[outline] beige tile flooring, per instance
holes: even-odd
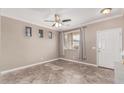
[[[5,84],[109,84],[114,83],[114,71],[109,69],[102,68],[90,66],[78,63],[71,62],[62,60],[57,60],[52,62],[39,65],[28,68],[21,70],[20,70],[5,74],[4,75],[0,77],[0,83]]]

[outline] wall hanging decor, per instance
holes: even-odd
[[[32,28],[30,27],[25,27],[25,34],[27,37],[31,37],[32,35]]]
[[[49,39],[52,39],[52,32],[49,32],[48,35]]]
[[[39,29],[39,33],[37,34],[39,34],[39,38],[43,38],[43,30]]]

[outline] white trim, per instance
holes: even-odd
[[[3,10],[3,12],[1,9],[1,16],[9,17],[10,18],[21,21],[29,23],[40,26],[47,28],[54,31],[67,31],[77,28],[81,28],[82,26],[86,26],[87,25],[96,23],[104,21],[111,19],[118,18],[118,17],[122,17],[124,15],[122,14],[114,15],[107,17],[104,18],[103,16],[103,18],[91,20],[90,22],[82,23],[79,24],[71,27],[72,28],[66,29],[62,29],[64,30],[58,29],[53,29],[53,28],[42,23],[43,24],[39,23],[38,23],[34,21],[27,19],[22,18],[17,16],[16,14],[16,16],[11,14],[10,12],[10,14]]]
[[[99,67],[97,65],[84,62],[80,61],[72,60],[63,58],[59,58],[59,59],[72,62],[79,63],[92,66],[97,67]]]
[[[82,28],[81,27],[93,24],[105,21],[112,19],[119,18],[119,17],[123,17],[123,14],[120,14],[116,15],[103,18],[93,20],[89,22],[83,23],[77,24],[79,25],[74,26],[70,29],[61,30],[64,31],[67,32],[65,31],[70,31],[78,29]]]
[[[54,59],[46,61],[36,63],[29,65],[19,67],[8,70],[3,71],[0,73],[1,75],[6,74],[10,72],[13,72],[14,71],[23,69],[31,67],[42,64],[54,61],[58,60],[60,58],[55,58],[57,59]]]
[[[118,18],[124,16],[121,14],[117,15],[104,18],[99,19],[89,22],[83,24],[83,26],[84,26],[96,23],[109,20],[111,19]]]
[[[43,24],[39,24],[35,22],[32,22],[32,21],[21,18],[18,18],[13,16],[2,14],[1,15],[2,17],[6,17],[11,19],[23,22],[30,24],[37,25],[35,26],[40,26],[44,28],[50,29],[51,30],[55,30],[53,29],[48,26]]]
[[[105,66],[100,66],[99,63],[99,56],[98,49],[99,51],[98,46],[98,42],[99,36],[98,38],[98,33],[102,31],[97,31],[96,31],[96,35],[97,33],[96,38],[97,36],[96,41],[96,46],[97,44],[96,51],[96,56],[97,62],[97,66],[103,67]],[[113,29],[120,29],[121,41],[120,40],[121,44],[120,47],[121,45],[121,52],[122,50],[122,28],[117,28],[119,27]],[[115,69],[113,68],[108,68],[111,69]],[[121,59],[122,61],[122,57],[121,55]],[[110,30],[112,29],[107,29]],[[109,67],[104,67],[107,68]],[[103,31],[105,30],[101,30]]]
[[[23,69],[31,67],[42,64],[47,63],[61,59],[62,60],[73,62],[83,64],[92,66],[97,67],[99,67],[97,65],[84,62],[80,61],[73,60],[62,58],[58,58],[54,59],[46,61],[33,64],[25,66],[23,66],[15,68],[8,70],[7,70],[0,72],[0,75],[3,75],[8,73],[11,72]]]

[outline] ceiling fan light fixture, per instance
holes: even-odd
[[[101,13],[105,15],[108,14],[110,14],[112,10],[112,8],[105,8],[101,10]]]
[[[63,25],[60,23],[56,22],[55,25],[55,27],[61,27]]]
[[[59,25],[59,23],[55,23],[55,27],[58,27]]]
[[[61,25],[63,24],[59,23],[59,27],[63,26]]]
[[[62,27],[64,24],[63,23],[71,21],[71,19],[66,19],[62,20],[60,17],[60,15],[56,14],[54,16],[54,20],[43,20],[46,22],[52,22],[54,23],[50,26],[57,28]]]

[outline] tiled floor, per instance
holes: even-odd
[[[79,63],[75,63],[67,61],[61,60],[57,60],[52,62],[39,65],[28,68],[21,70],[20,70],[5,74],[4,75],[0,77],[0,83],[15,84],[32,84],[32,83],[36,84],[40,83],[38,84],[104,84],[109,84],[114,83],[114,71],[109,69],[99,68],[91,66],[85,65]]]

